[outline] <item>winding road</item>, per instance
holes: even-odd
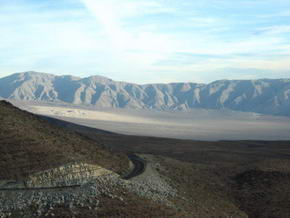
[[[141,158],[138,156],[134,154],[129,154],[128,157],[132,162],[134,166],[133,170],[130,173],[123,177],[123,179],[130,180],[128,179],[132,179],[132,178],[140,175],[145,171],[146,167],[146,161]]]
[[[123,177],[121,178],[127,180],[131,179],[140,175],[145,171],[146,167],[146,161],[138,156],[134,154],[129,154],[128,157],[130,159],[134,166],[133,170]],[[71,186],[52,187],[28,188],[0,188],[0,191],[28,191],[47,190],[52,190],[74,188],[80,187],[82,185],[73,185]]]

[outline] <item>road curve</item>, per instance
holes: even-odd
[[[124,179],[128,180],[133,178],[134,177],[141,175],[145,170],[146,166],[146,161],[134,154],[129,154],[128,157],[132,162],[134,166],[134,168],[130,173],[123,177],[123,179]]]
[[[146,161],[138,156],[134,154],[129,154],[128,157],[130,159],[134,166],[133,170],[129,173],[127,175],[123,176],[123,179],[127,180],[131,179],[140,175],[145,171],[146,167]],[[79,185],[71,185],[73,186],[68,186],[52,187],[48,187],[30,188],[0,188],[0,191],[28,191],[47,190],[54,190],[61,189],[76,188],[81,186]]]

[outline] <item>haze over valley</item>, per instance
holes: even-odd
[[[0,79],[0,96],[13,101],[22,108],[37,114],[55,117],[87,126],[130,135],[143,135],[176,138],[202,140],[284,140],[290,139],[290,117],[274,116],[275,115],[289,116],[290,94],[290,84],[287,79],[281,80],[217,81],[208,85],[187,83],[138,85],[124,82],[117,82],[103,77],[97,76],[82,79],[71,76],[56,76],[48,74],[33,72],[14,74],[8,77]],[[256,112],[265,112],[263,114]]]
[[[172,112],[124,109],[106,109],[90,107],[66,105],[66,107],[55,104],[23,103],[15,102],[15,104],[28,111],[38,114],[52,117],[86,126],[105,130],[123,134],[163,137],[199,140],[289,140],[290,124],[290,118],[285,117],[262,115],[261,114],[221,110],[213,110],[195,109],[188,112],[182,112],[178,111]]]

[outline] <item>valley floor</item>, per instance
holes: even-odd
[[[141,110],[127,110],[99,108],[70,105],[65,105],[33,103],[26,103],[20,102],[19,105],[24,109],[37,114],[53,117],[86,126],[114,132],[122,134],[160,137],[186,139],[209,141],[226,140],[290,140],[290,118],[286,117],[270,116],[247,112],[241,112],[226,110],[212,110],[196,109],[189,112],[168,112]]]

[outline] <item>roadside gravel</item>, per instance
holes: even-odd
[[[79,187],[71,188],[65,188],[62,190],[55,190],[51,189],[30,191],[26,190],[10,191],[0,191],[0,218],[15,216],[17,214],[22,217],[49,217],[53,216],[54,208],[62,207],[69,208],[72,212],[77,208],[85,207],[92,210],[97,210],[100,202],[104,196],[125,201],[122,197],[118,195],[119,190],[125,190],[140,196],[169,206],[172,205],[170,201],[176,194],[176,190],[169,186],[161,176],[160,176],[155,168],[155,165],[151,162],[152,158],[151,156],[142,156],[142,158],[146,158],[147,166],[144,173],[130,180],[122,180],[119,175],[114,173],[104,175],[92,180],[88,183]]]

